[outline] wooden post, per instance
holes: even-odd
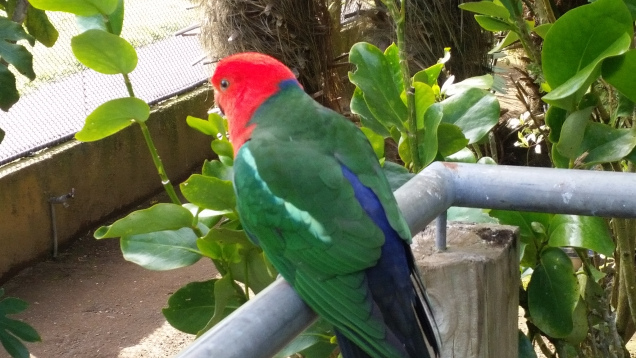
[[[519,270],[517,241],[518,231],[517,227],[494,225],[474,225],[451,223],[448,228],[448,251],[438,252],[435,248],[434,227],[429,226],[426,230],[414,237],[412,248],[434,310],[442,342],[442,358],[458,357],[467,358],[518,357],[518,308]]]

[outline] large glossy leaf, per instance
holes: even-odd
[[[401,92],[394,80],[394,72],[391,68],[391,63],[388,61],[383,52],[371,44],[362,42],[352,46],[349,55],[349,61],[356,66],[355,72],[349,72],[349,80],[361,89],[368,107],[373,114],[384,123],[389,123],[403,130],[403,123],[407,117],[407,109],[400,97]]]
[[[416,73],[413,78],[413,82],[422,82],[428,84],[429,86],[433,86],[437,84],[438,78],[444,66],[444,63],[438,63],[427,68]]]
[[[460,128],[470,143],[474,143],[478,141],[492,129],[498,122],[500,110],[499,103],[495,96],[488,92],[477,88],[473,88],[448,98],[441,102],[443,109],[443,115],[442,122],[456,125]]]
[[[16,86],[16,79],[13,73],[4,65],[0,64],[0,109],[6,112],[19,100],[19,93]]]
[[[251,290],[256,294],[257,294],[271,284],[276,278],[278,274],[276,270],[272,266],[267,263],[266,258],[262,250],[255,246],[251,245],[251,246],[241,248],[240,254],[243,256],[241,262],[233,263],[230,264],[230,268],[234,279],[245,284],[248,284]]]
[[[426,166],[432,162],[433,162],[437,155],[439,146],[438,141],[438,130],[443,117],[442,104],[436,103],[427,108],[423,118],[423,123],[424,135],[419,137],[422,139],[418,144],[418,150],[421,162],[423,166]],[[462,139],[465,139],[462,133]],[[447,145],[445,149],[449,149]]]
[[[509,11],[503,6],[498,5],[491,1],[484,0],[477,2],[466,2],[459,5],[459,8],[463,10],[473,12],[479,14],[491,16],[503,19],[509,19],[510,15]]]
[[[168,307],[162,309],[162,312],[168,322],[177,329],[186,333],[192,334],[196,334],[204,328],[213,316],[215,311],[215,285],[220,279],[213,279],[202,282],[192,282],[176,291],[168,300]],[[240,306],[242,300],[237,299],[227,303],[223,311],[223,316],[227,316],[233,311]]]
[[[636,129],[616,129],[604,124],[594,122],[588,124],[579,155],[587,152],[587,156],[584,157],[583,162],[588,165],[618,161],[628,156],[636,147]]]
[[[188,266],[197,262],[202,257],[198,252],[196,243],[197,237],[191,228],[183,228],[178,230],[152,232],[144,234],[125,236],[120,239],[120,244],[123,256],[127,260],[135,263],[149,270],[169,270]]]
[[[34,37],[39,42],[48,47],[52,47],[58,39],[59,34],[52,23],[50,22],[44,10],[33,8],[29,8],[25,20],[25,26],[30,35]]]
[[[192,225],[194,218],[192,214],[188,209],[176,204],[168,203],[160,203],[146,209],[135,211],[123,218],[118,220],[110,226],[102,226],[94,232],[95,239],[113,238],[166,230],[175,230]]]
[[[92,29],[72,38],[71,43],[72,50],[76,58],[84,65],[98,72],[105,74],[128,74],[134,70],[138,62],[137,54],[133,46],[128,42],[119,36],[97,29]]]
[[[360,121],[363,127],[366,127],[372,130],[376,133],[383,136],[385,138],[390,137],[390,132],[386,125],[381,121],[376,118],[369,108],[365,100],[361,88],[355,87],[353,95],[350,104],[351,111],[356,114],[360,117]]]
[[[508,31],[513,30],[513,26],[507,22],[496,18],[491,16],[483,15],[474,15],[475,19],[480,26],[484,29],[491,32]]]
[[[561,135],[556,146],[560,154],[570,159],[574,159],[578,156],[579,150],[583,141],[585,131],[589,121],[593,108],[592,106],[584,109],[574,112],[567,116],[561,129]]]
[[[5,17],[0,16],[0,57],[6,62],[12,65],[23,75],[27,77],[31,80],[35,79],[35,74],[33,70],[33,62],[31,53],[23,46],[15,43],[14,42],[22,40],[26,40],[32,45],[34,45],[34,38],[30,35],[27,34],[21,26]]]
[[[221,211],[229,211],[234,210],[236,203],[232,182],[228,180],[222,180],[218,178],[194,174],[185,182],[180,185],[181,192],[187,200],[203,208]]]
[[[67,12],[82,16],[90,16],[98,14],[107,15],[113,12],[117,8],[118,0],[29,0],[29,3],[34,7],[42,10]]]
[[[108,101],[95,109],[92,113],[87,116],[84,126],[75,136],[77,140],[86,142],[95,141],[112,135],[127,127],[136,121],[143,122],[148,119],[150,112],[150,107],[142,99],[131,97],[126,97]]]
[[[518,358],[537,358],[536,352],[534,350],[532,343],[528,337],[520,330],[518,332],[518,351],[519,353]]]
[[[377,158],[380,159],[384,157],[384,138],[369,128],[365,127],[360,127],[361,131],[365,134],[371,145]]]
[[[495,45],[496,46],[487,53],[492,54],[500,51],[519,40],[519,36],[516,32],[512,31],[509,31],[504,38]]]
[[[399,54],[399,50],[396,44],[392,43],[384,52],[385,57],[388,63],[388,68],[393,76],[393,81],[396,85],[399,92],[404,92],[405,90],[404,78],[403,78],[401,70]]]
[[[461,128],[453,124],[447,123],[440,123],[437,129],[438,151],[443,157],[448,157],[462,150],[468,145],[469,141],[464,135]]]
[[[612,256],[614,252],[615,247],[605,219],[597,217],[570,215],[560,215],[554,215],[551,221],[549,231],[549,245],[556,247],[574,247],[592,250],[603,254],[607,256]]]
[[[543,45],[542,58],[543,72],[546,80],[553,91],[543,97],[544,101],[572,111],[590,84],[598,76],[601,63],[605,58],[622,54],[628,50],[633,36],[632,19],[629,11],[622,0],[598,0],[593,3],[576,8],[567,12],[556,21],[547,34]]]
[[[606,59],[603,63],[602,68],[602,75],[605,80],[621,92],[625,96],[633,102],[636,102],[636,86],[633,85],[636,83],[636,50],[631,50],[622,55]]]
[[[539,266],[535,268],[528,286],[528,301],[529,311],[533,324],[552,337],[559,338],[567,337],[573,330],[573,312],[579,300],[579,288],[570,258],[561,249],[551,247],[546,249],[541,253]]]
[[[415,174],[411,173],[404,167],[398,164],[389,161],[385,161],[384,165],[382,169],[388,180],[392,191],[395,191],[411,179]]]
[[[205,160],[203,165],[202,172],[203,175],[208,176],[215,177],[222,180],[229,181],[233,180],[233,167],[228,166],[217,160],[213,160],[211,161]]]
[[[557,143],[559,140],[562,127],[567,117],[567,111],[561,108],[554,106],[550,106],[548,110],[545,115],[545,123],[550,127],[549,140],[553,143]]]

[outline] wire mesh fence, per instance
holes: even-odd
[[[21,94],[20,100],[6,113],[0,111],[0,127],[7,133],[0,146],[0,165],[7,163],[69,139],[82,128],[86,116],[102,103],[111,99],[129,96],[121,75],[103,75],[87,69],[74,58],[70,46],[70,39],[79,33],[73,15],[49,11],[49,18],[60,34],[57,43],[51,49],[38,44],[31,49],[34,59],[34,69],[38,78],[30,83],[18,74],[18,88]],[[155,103],[183,92],[206,81],[211,71],[201,64],[192,65],[203,53],[197,36],[174,36],[177,31],[198,22],[200,14],[192,0],[136,0],[126,2],[125,16],[122,36],[136,48],[139,60],[137,67],[130,75],[136,96],[150,103]]]

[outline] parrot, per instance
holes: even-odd
[[[308,95],[289,68],[271,56],[254,52],[245,52],[228,56],[218,62],[211,80],[217,105],[228,121],[228,135],[234,151],[233,180],[237,211],[243,228],[253,242],[261,247],[266,257],[309,307],[334,327],[335,335],[343,358],[420,358],[439,357],[440,340],[432,309],[410,247],[411,233],[370,143],[364,134],[354,123],[338,113],[321,105]]]

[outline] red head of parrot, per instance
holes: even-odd
[[[234,146],[235,155],[240,148],[250,137],[254,125],[248,124],[253,114],[266,100],[279,91],[279,85],[284,81],[291,80],[296,81],[295,76],[291,70],[274,58],[264,54],[247,52],[236,54],[222,59],[218,64],[211,80],[215,93],[215,100],[217,104],[227,117],[230,139]]]

